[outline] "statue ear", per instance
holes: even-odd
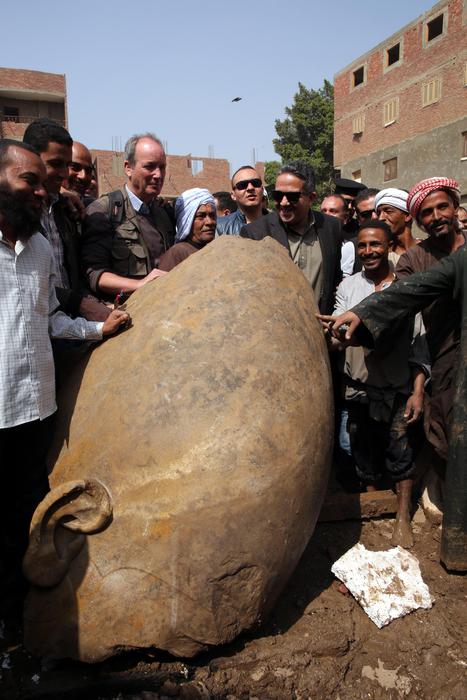
[[[37,508],[31,521],[29,545],[23,561],[23,573],[31,584],[42,587],[51,587],[57,585],[65,576],[72,560],[77,556],[85,541],[85,535],[98,532],[106,528],[112,520],[112,505],[110,496],[106,488],[98,481],[91,479],[87,480],[67,482],[50,491]]]

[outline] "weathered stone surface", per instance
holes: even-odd
[[[143,287],[127,302],[135,327],[95,348],[85,368],[73,374],[60,400],[59,426],[50,493],[35,513],[24,569],[33,585],[25,610],[25,642],[32,653],[51,658],[69,657],[97,662],[123,648],[154,646],[187,657],[211,646],[224,643],[263,619],[294,569],[315,526],[327,482],[332,440],[331,384],[325,344],[314,314],[316,308],[309,286],[280,245],[270,239],[261,242],[223,237],[185,261],[162,279]]]

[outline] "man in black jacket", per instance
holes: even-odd
[[[65,128],[49,118],[41,118],[32,122],[26,129],[23,140],[38,152],[45,166],[47,175],[45,184],[47,193],[47,200],[41,218],[41,227],[52,248],[54,263],[54,270],[57,282],[56,293],[62,311],[72,317],[80,316],[90,321],[104,321],[110,313],[110,309],[87,294],[82,283],[80,268],[80,239],[76,223],[71,214],[66,199],[60,195],[60,189],[63,182],[68,176],[68,166],[72,159],[72,150],[73,140]]]
[[[300,268],[312,287],[318,307],[322,313],[329,313],[333,309],[335,290],[341,279],[340,261],[342,239],[341,224],[337,218],[328,216],[311,209],[312,204],[316,197],[313,168],[298,160],[282,167],[277,177],[272,195],[276,205],[276,210],[241,229],[240,236],[253,239],[260,240],[269,235],[286,247],[294,263]]]

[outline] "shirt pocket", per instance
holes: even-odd
[[[133,231],[123,231],[119,230],[119,234],[114,240],[111,251],[112,259],[112,269],[115,273],[123,276],[140,277],[144,276],[149,272],[147,265],[146,251],[139,241],[138,233]]]

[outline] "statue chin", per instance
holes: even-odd
[[[51,491],[39,506],[32,521],[30,544],[22,567],[32,586],[25,607],[25,644],[37,656],[56,659],[68,657],[94,663],[124,649],[155,647],[186,658],[230,640],[263,620],[292,573],[314,529],[325,490],[332,447],[331,381],[324,338],[314,315],[316,306],[308,283],[281,246],[270,238],[260,242],[223,236],[189,258],[163,278],[136,291],[127,303],[134,327],[96,347],[71,374],[59,398],[59,423],[52,455]]]

